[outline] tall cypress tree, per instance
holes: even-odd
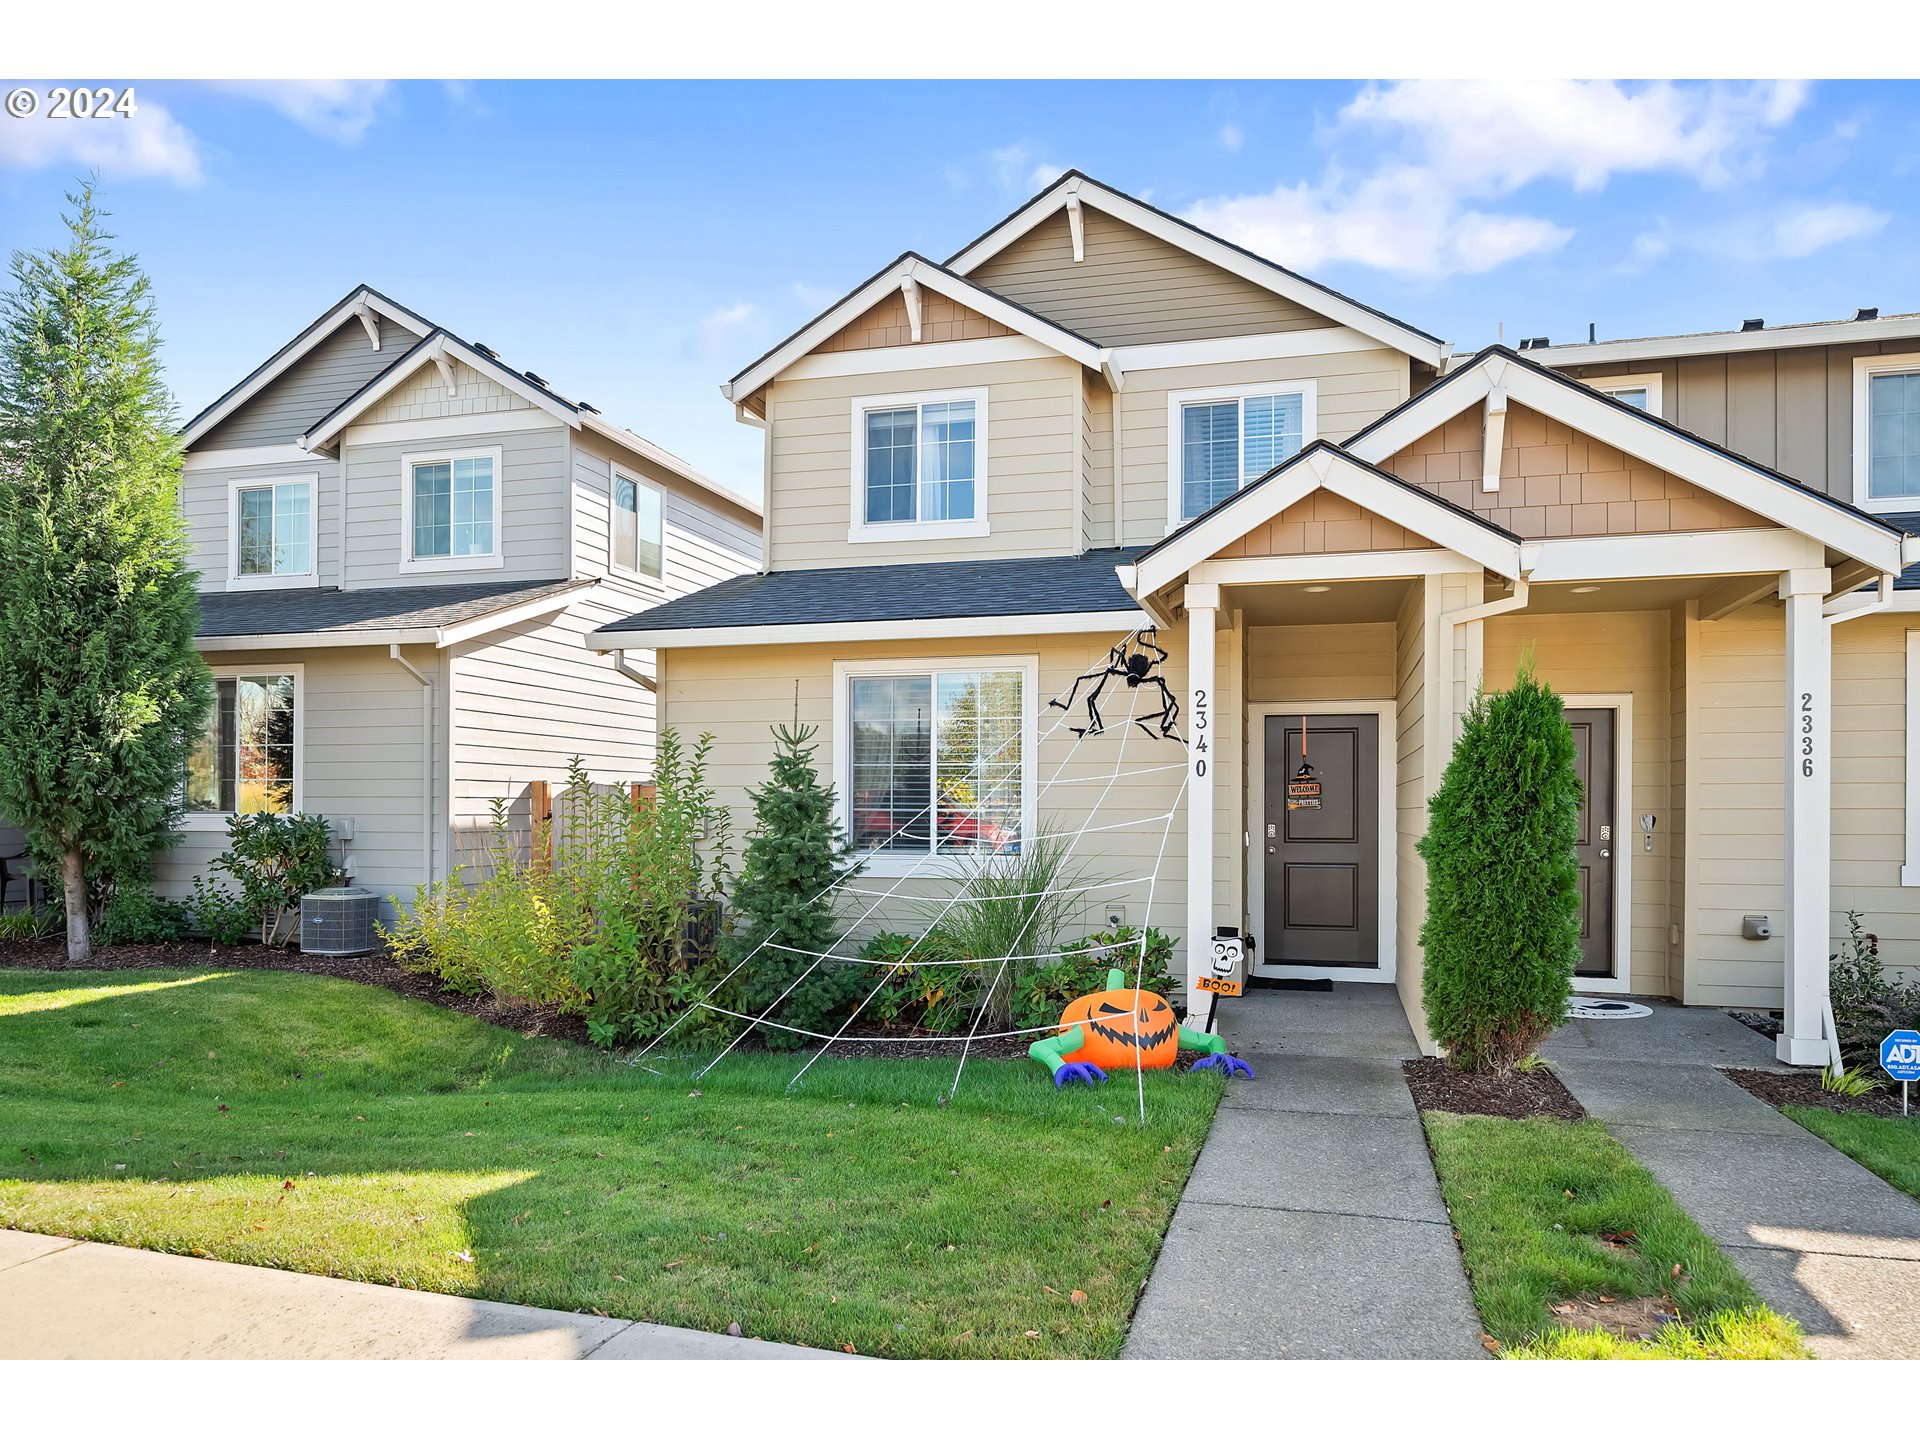
[[[0,300],[0,809],[24,828],[39,864],[58,867],[62,879],[70,960],[89,959],[89,880],[136,878],[175,834],[185,761],[214,697],[210,676],[193,644],[198,604],[177,497],[181,450],[159,360],[160,343],[149,283],[133,256],[114,252],[90,185],[74,196],[64,248],[12,255],[10,289]]]

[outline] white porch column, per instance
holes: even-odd
[[[1785,803],[1784,1028],[1776,1043],[1779,1060],[1794,1065],[1825,1065],[1828,1055],[1824,1016],[1827,992],[1830,906],[1831,761],[1831,630],[1822,612],[1832,573],[1826,569],[1797,569],[1783,573],[1778,587],[1785,611],[1787,758]]]
[[[1205,1025],[1213,998],[1196,987],[1209,964],[1214,923],[1214,794],[1218,706],[1215,626],[1221,598],[1219,585],[1187,585],[1184,597],[1187,633],[1188,703],[1185,720],[1189,751],[1186,790],[1187,891],[1186,965],[1188,1017],[1191,1024]]]

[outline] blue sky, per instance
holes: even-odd
[[[161,307],[171,380],[187,415],[217,395],[359,281],[369,283],[470,339],[481,340],[750,495],[759,493],[759,433],[736,424],[716,385],[903,249],[945,258],[1065,167],[1077,166],[1471,350],[1496,336],[1624,336],[1840,316],[1861,305],[1920,310],[1913,155],[1920,154],[1920,86],[1900,83],[1625,85],[1571,83],[487,82],[307,82],[138,85],[134,120],[0,120],[0,242],[12,249],[56,242],[62,191],[97,168],[116,231],[152,273]]]

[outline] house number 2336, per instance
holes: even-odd
[[[1197,779],[1206,777],[1208,771],[1208,757],[1210,753],[1210,694],[1206,689],[1196,688],[1193,693],[1191,728],[1192,734],[1193,776]]]
[[[1800,694],[1798,743],[1800,759],[1800,772],[1803,777],[1810,777],[1815,773],[1814,750],[1815,745],[1813,705],[1813,696],[1809,691]]]

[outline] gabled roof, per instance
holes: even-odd
[[[426,336],[433,328],[429,321],[366,285],[359,285],[342,298],[281,349],[189,421],[180,433],[183,444],[191,447],[351,319],[381,316],[418,336]],[[371,334],[377,337],[377,323],[369,326]]]
[[[784,340],[721,386],[723,395],[738,404],[805,355],[907,283],[928,288],[1086,366],[1098,370],[1107,358],[1107,352],[1094,342],[1005,297],[970,282],[948,268],[914,252],[905,253]]]
[[[1809,536],[1838,551],[1887,571],[1899,571],[1903,531],[1887,520],[1828,495],[1647,412],[1596,391],[1587,384],[1547,368],[1505,346],[1495,345],[1347,439],[1342,448],[1366,462],[1378,464],[1499,389],[1519,403],[1783,526]]]
[[[1444,365],[1452,347],[1444,341],[1153,206],[1111,188],[1077,170],[1069,170],[1045,190],[956,253],[947,263],[953,272],[964,276],[1076,200],[1198,257],[1207,262],[1437,368]]]
[[[1175,530],[1138,556],[1121,578],[1136,597],[1149,595],[1316,491],[1324,489],[1509,579],[1521,574],[1521,538],[1477,514],[1360,459],[1328,441],[1317,440],[1253,482]]]

